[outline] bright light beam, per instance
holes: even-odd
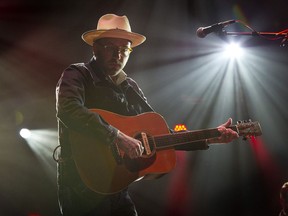
[[[22,128],[19,133],[22,138],[26,139],[30,137],[31,135],[31,131],[30,130],[26,128]]]
[[[239,44],[235,43],[229,43],[231,44],[227,44],[225,47],[224,55],[229,58],[233,59],[237,59],[241,57],[243,54],[243,50],[240,46]]]
[[[50,177],[53,182],[55,177],[56,164],[54,160],[53,162],[52,156],[54,148],[57,146],[57,131],[54,129],[43,129],[33,130],[29,131],[28,129],[24,130],[24,128],[22,133],[26,136],[26,133],[30,132],[30,136],[26,137],[23,137],[26,141],[28,145],[35,154],[45,169],[47,173],[48,177]]]

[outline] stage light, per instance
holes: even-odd
[[[55,161],[52,160],[52,154],[55,148],[58,144],[58,139],[57,141],[58,136],[57,131],[55,128],[51,129],[36,129],[30,130],[26,128],[22,128],[20,132],[21,137],[25,139],[26,143],[30,148],[43,166],[45,172],[47,172],[47,177],[51,178],[51,181],[54,181],[55,175]]]
[[[224,53],[226,57],[232,58],[232,59],[241,57],[243,54],[243,50],[240,46],[239,44],[235,43],[230,43],[225,46],[225,50]]]
[[[174,131],[183,131],[187,130],[187,127],[183,124],[177,124],[176,126],[175,124]]]
[[[22,138],[26,139],[30,137],[31,135],[31,131],[30,130],[26,128],[22,128],[19,133]]]

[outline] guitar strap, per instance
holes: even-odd
[[[122,88],[125,89],[127,95],[128,93],[133,99],[133,100],[137,101],[141,106],[142,107],[144,108],[145,112],[156,112],[153,109],[141,95],[135,90],[134,86],[133,86],[126,80],[121,83]]]
[[[130,96],[143,107],[145,112],[155,112],[154,110],[147,102],[138,92],[133,85],[130,84],[127,79],[120,84],[123,90],[127,92],[126,93],[129,91]],[[95,62],[96,61],[92,58],[88,64],[84,64],[80,66],[82,66],[88,71],[93,81],[93,85],[96,87],[95,83],[100,79],[96,76],[97,67],[96,69]]]

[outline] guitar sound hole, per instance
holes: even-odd
[[[132,172],[137,172],[146,168],[147,168],[153,164],[156,159],[156,155],[155,153],[156,151],[152,138],[148,136],[149,146],[149,147],[152,153],[148,154],[146,149],[144,148],[145,149],[143,154],[140,158],[134,159],[129,158],[127,155],[124,155],[124,163],[127,169]],[[143,143],[142,137],[140,133],[139,135],[135,136],[135,139],[137,139],[141,141]]]

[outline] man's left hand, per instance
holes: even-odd
[[[221,134],[222,135],[216,138],[212,138],[207,140],[207,144],[220,143],[227,143],[231,142],[239,137],[238,133],[229,128],[228,127],[232,125],[232,118],[229,118],[226,122],[222,124],[217,127],[218,130]]]

